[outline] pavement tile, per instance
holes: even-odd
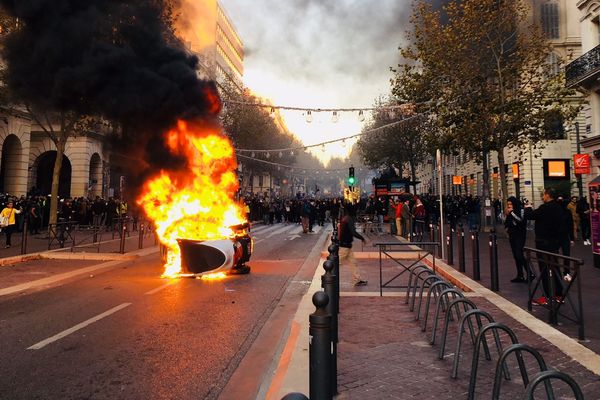
[[[396,399],[451,399],[466,398],[471,370],[472,350],[467,335],[463,339],[463,350],[461,355],[457,380],[450,377],[456,343],[456,327],[449,332],[445,360],[438,360],[439,341],[434,347],[428,344],[425,333],[421,332],[420,325],[401,297],[341,297],[340,302],[339,333],[341,338],[338,347],[339,399],[391,398]],[[529,344],[540,350],[549,367],[559,369],[571,375],[581,387],[587,399],[600,398],[600,378],[566,356],[560,350],[513,319],[484,298],[477,297],[473,299],[479,308],[487,311],[499,322],[505,323],[515,331],[520,342]],[[476,388],[477,398],[490,398],[495,370],[495,365],[498,355],[490,341],[492,361],[485,360],[482,353],[479,361],[478,378]],[[508,365],[512,380],[502,382],[501,392],[502,398],[521,398],[524,389],[515,359],[509,358]],[[525,354],[525,364],[531,377],[537,371],[537,366],[533,358]],[[570,398],[570,393],[566,387],[556,384],[555,389],[556,398]],[[503,346],[508,346],[508,336],[501,335]],[[431,334],[431,323],[427,335]]]

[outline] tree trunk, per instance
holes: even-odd
[[[413,183],[413,194],[415,195],[417,194],[416,185],[416,166],[414,162],[410,162],[411,175],[411,179]]]
[[[507,195],[508,187],[506,179],[505,164],[504,150],[502,147],[497,153],[498,166],[499,172],[500,184],[502,195],[501,194],[502,205],[505,206],[507,202]]]
[[[489,153],[488,151],[484,151],[483,155],[482,166],[482,191],[483,199],[489,199],[491,198],[490,193],[489,172],[489,168],[488,157]]]
[[[49,224],[57,224],[58,195],[60,175],[62,167],[63,156],[65,147],[65,142],[62,138],[56,143],[57,151],[53,172],[51,191],[50,207]]]

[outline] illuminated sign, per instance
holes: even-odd
[[[589,154],[574,154],[574,170],[575,174],[591,174],[591,160]]]
[[[566,162],[563,160],[548,160],[548,176],[551,177],[566,177]]]

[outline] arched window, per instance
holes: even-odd
[[[545,34],[548,39],[559,39],[559,7],[557,3],[552,2],[552,3],[541,4],[541,20],[542,28]]]

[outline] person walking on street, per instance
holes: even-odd
[[[423,241],[423,237],[425,229],[425,225],[426,211],[421,199],[417,197],[415,201],[415,205],[413,209],[414,221],[414,231],[418,241]]]
[[[402,223],[402,213],[404,206],[403,202],[399,199],[398,200],[396,205],[395,218],[397,235],[399,236],[403,236]]]
[[[566,207],[571,214],[572,219],[573,223],[572,235],[573,241],[577,240],[578,238],[578,233],[580,225],[580,220],[579,215],[577,212],[577,207],[578,197],[576,196],[572,196],[570,200],[570,201]]]
[[[583,197],[578,201],[576,210],[579,217],[581,232],[581,237],[584,245],[591,245],[590,238],[590,208],[586,197]]]
[[[367,285],[367,281],[362,279],[358,270],[352,249],[352,242],[355,237],[366,243],[365,238],[356,231],[354,219],[356,215],[355,205],[347,204],[344,207],[344,215],[340,222],[338,236],[339,234],[339,255],[340,263],[346,262],[350,268],[352,279],[354,286],[363,286]]]
[[[412,216],[410,208],[410,200],[406,199],[404,202],[401,213],[401,220],[402,232],[405,238],[411,241],[412,237]]]
[[[12,200],[9,200],[5,208],[0,212],[0,219],[2,219],[2,230],[4,230],[6,237],[6,243],[5,248],[11,247],[11,237],[16,227],[16,214],[20,214],[22,210],[16,210],[13,206],[14,204]]]
[[[525,213],[526,219],[530,219],[535,221],[535,243],[536,249],[552,253],[558,253],[560,246],[561,235],[565,229],[565,212],[561,205],[557,203],[555,192],[551,187],[544,190],[542,197],[543,203],[534,211],[529,203],[525,207]],[[562,301],[563,289],[558,269],[552,269],[554,293],[550,293],[550,283],[549,279],[551,266],[546,265],[546,261],[550,264],[552,260],[543,260],[543,257],[539,257],[538,263],[539,265],[544,294],[545,295],[537,299],[533,300],[533,304],[540,305],[547,305],[549,296],[554,295],[556,301]]]
[[[508,236],[512,252],[516,267],[516,277],[510,281],[516,283],[528,282],[525,274],[528,270],[527,263],[523,251],[526,241],[526,231],[527,223],[525,219],[525,213],[521,203],[516,197],[512,196],[508,198],[506,210],[505,211],[505,219],[504,223]]]

